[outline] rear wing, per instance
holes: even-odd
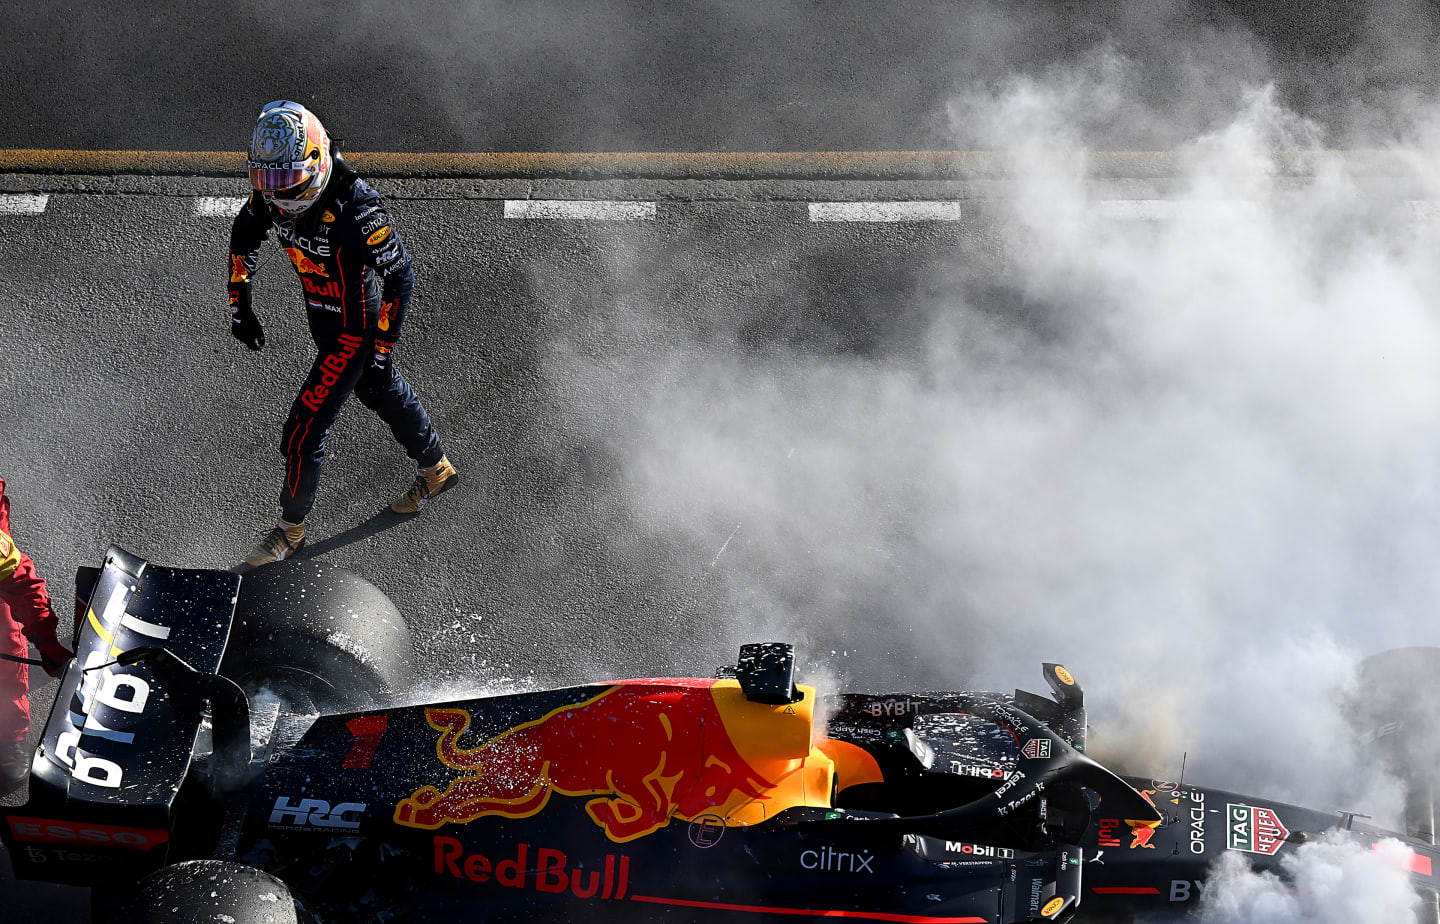
[[[113,546],[83,606],[74,659],[64,674],[32,765],[29,802],[9,813],[0,835],[13,845],[58,843],[75,846],[80,825],[92,832],[84,846],[149,851],[168,838],[170,805],[188,772],[203,716],[195,701],[155,674],[165,669],[149,659],[126,665],[120,656],[141,649],[164,648],[202,674],[215,674],[224,656],[241,578],[226,571],[160,568]]]

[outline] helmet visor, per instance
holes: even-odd
[[[253,188],[263,193],[275,194],[283,191],[288,192],[294,187],[301,187],[311,179],[311,171],[305,167],[292,168],[288,165],[282,166],[252,166],[249,169],[250,180]]]

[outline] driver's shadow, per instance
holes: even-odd
[[[367,520],[337,534],[312,544],[308,543],[293,555],[286,561],[298,561],[320,557],[334,550],[368,538],[413,518],[409,515],[397,514],[387,508],[383,508]],[[231,570],[237,573],[246,573],[255,569],[242,563]]]

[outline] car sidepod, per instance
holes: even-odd
[[[1048,905],[1060,917],[1056,883],[1079,872],[1059,851],[1024,853],[891,832],[853,837],[847,830],[806,827],[839,815],[830,804],[835,764],[813,744],[814,690],[798,686],[794,702],[751,702],[735,680],[662,679],[619,682],[448,703],[326,716],[281,716],[275,727],[264,780],[253,792],[236,855],[279,875],[318,909],[342,916],[410,915],[427,921],[471,920],[481,907],[488,919],[601,920],[803,920],[806,916],[914,922],[1028,920]]]

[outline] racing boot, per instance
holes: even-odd
[[[458,473],[447,457],[442,456],[441,460],[429,468],[420,468],[410,489],[392,504],[390,509],[396,514],[412,514],[417,513],[424,508],[429,499],[458,484]]]
[[[245,564],[253,567],[257,567],[276,562],[291,556],[303,547],[305,539],[305,527],[303,522],[295,525],[279,518],[275,527],[264,535],[257,546],[245,559]]]

